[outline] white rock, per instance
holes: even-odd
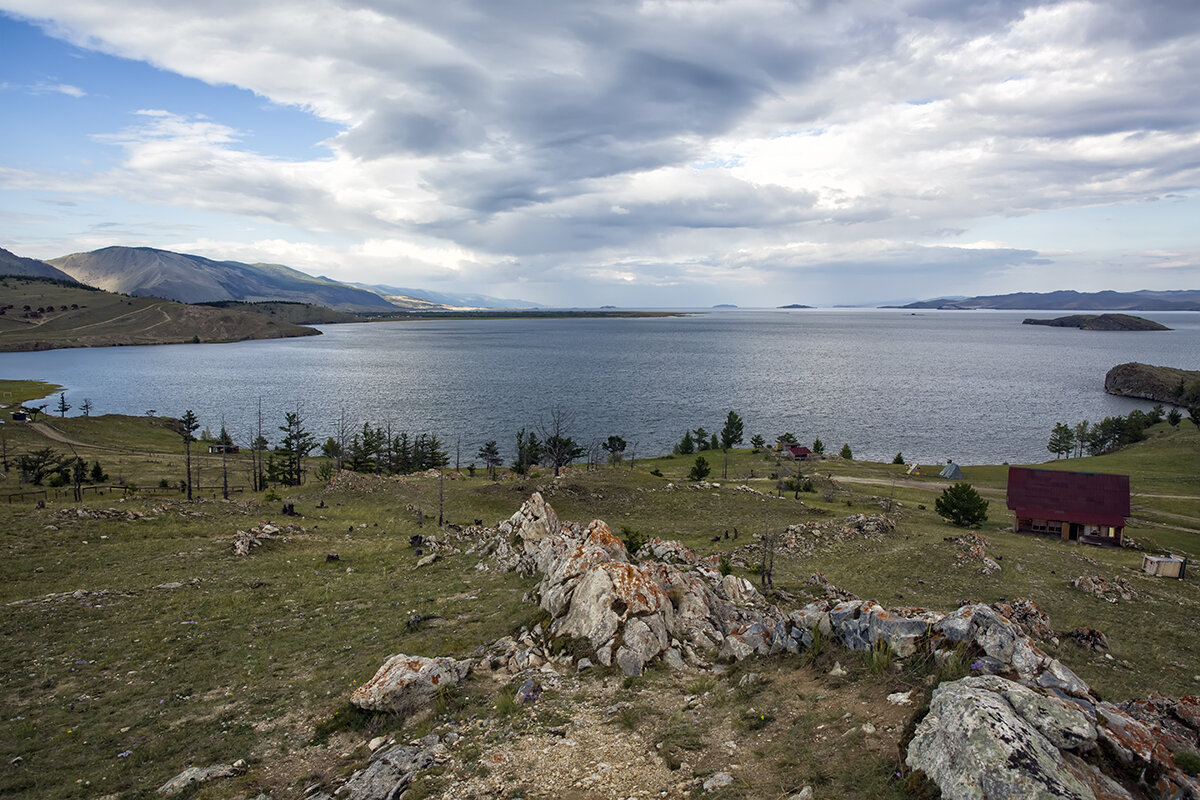
[[[703,781],[702,787],[705,792],[710,792],[729,785],[733,782],[733,778],[725,772],[718,772],[711,775]]]

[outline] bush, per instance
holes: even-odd
[[[646,534],[640,530],[632,529],[626,526],[622,526],[621,530],[622,534],[622,539],[630,556],[634,556],[646,542],[648,538]]]
[[[939,515],[949,520],[952,524],[962,527],[976,526],[987,520],[988,502],[981,497],[971,484],[962,482],[945,489],[935,503],[935,509]]]

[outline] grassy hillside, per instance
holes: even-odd
[[[366,320],[359,314],[336,310],[323,306],[307,303],[276,301],[247,302],[235,301],[216,301],[198,304],[207,307],[230,309],[263,315],[276,321],[282,321],[299,325],[361,322]]]
[[[451,762],[423,777],[410,790],[413,797],[451,796],[464,781],[498,781],[527,797],[566,796],[542,771],[601,761],[639,784],[614,797],[673,787],[686,775],[731,769],[739,781],[712,797],[779,797],[814,784],[820,797],[904,798],[904,785],[892,782],[896,745],[912,710],[884,700],[893,691],[927,692],[933,667],[915,663],[895,672],[832,647],[816,658],[752,659],[718,675],[656,671],[632,681],[602,670],[573,676],[534,707],[514,709],[506,682],[479,675],[431,715],[411,719],[349,712],[346,697],[392,653],[463,656],[538,619],[537,607],[522,599],[537,581],[498,568],[437,522],[439,481],[426,475],[393,479],[354,475],[261,495],[245,491],[220,500],[221,459],[196,445],[203,489],[197,502],[184,503],[177,489],[87,496],[81,505],[50,489],[43,509],[31,498],[0,504],[0,754],[0,795],[7,797],[143,797],[187,766],[248,760],[247,775],[196,791],[188,797],[298,797],[365,762],[369,738],[393,732],[402,742],[433,730],[462,734]],[[1141,554],[1013,534],[1003,500],[1006,466],[966,467],[966,475],[991,501],[988,521],[979,530],[1002,570],[985,576],[954,539],[965,532],[941,521],[932,509],[945,480],[903,477],[901,466],[834,459],[800,467],[815,491],[780,493],[773,475],[794,475],[796,466],[771,454],[740,450],[731,455],[728,480],[721,480],[721,453],[707,453],[718,486],[687,483],[694,457],[665,457],[591,471],[575,466],[558,480],[537,469],[529,479],[450,473],[444,484],[446,517],[459,524],[506,519],[534,489],[542,491],[561,517],[677,539],[701,552],[728,555],[739,573],[757,582],[758,534],[802,523],[826,523],[891,507],[899,526],[882,537],[829,538],[802,554],[778,553],[774,576],[781,606],[800,605],[824,593],[808,579],[816,571],[841,588],[892,606],[920,605],[946,612],[967,600],[1035,599],[1060,634],[1082,624],[1106,633],[1112,659],[1061,639],[1043,645],[1110,699],[1200,690],[1200,594],[1194,569],[1186,581],[1157,580],[1139,573]],[[1048,467],[1131,474],[1135,511],[1128,533],[1144,548],[1200,556],[1200,432],[1186,424],[1154,426],[1148,440],[1112,456],[1056,462]],[[182,477],[183,448],[168,419],[104,416],[43,420],[88,462],[99,460],[111,479],[147,488]],[[1137,596],[1112,603],[1069,587],[1068,579],[1086,573],[1127,580]],[[9,457],[41,447],[70,448],[30,425],[0,425]],[[289,528],[246,558],[232,555],[233,535],[267,519]],[[418,533],[447,543],[441,561],[420,569],[409,538]],[[231,484],[245,484],[245,454],[227,460]],[[15,470],[6,470],[0,493],[22,490]],[[849,669],[844,679],[826,675],[836,659]],[[563,725],[580,746],[557,747]],[[294,503],[298,517],[281,516],[282,503]]]
[[[310,335],[318,332],[290,323],[242,311],[186,305],[158,298],[124,296],[50,280],[8,276],[0,278],[0,291],[4,298],[4,313],[0,315],[0,351],[42,350],[55,348],[200,342],[217,342]]]

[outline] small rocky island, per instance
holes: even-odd
[[[1025,318],[1022,324],[1077,328],[1082,330],[1103,331],[1165,331],[1171,329],[1156,322],[1132,315],[1107,313],[1098,315],[1080,314],[1048,319]]]
[[[809,309],[813,308],[812,306],[794,303],[794,304],[785,305],[777,307],[779,309]]]

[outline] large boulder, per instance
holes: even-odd
[[[190,767],[168,781],[157,789],[158,793],[168,796],[175,796],[198,785],[215,779],[233,777],[244,774],[247,768],[245,761],[239,760],[231,765],[218,764],[207,767]]]
[[[466,677],[473,663],[469,659],[460,661],[446,657],[431,658],[398,654],[390,657],[377,672],[371,680],[356,689],[351,696],[351,703],[364,710],[410,714],[420,709],[431,701],[441,691],[456,685]]]
[[[398,800],[408,788],[417,773],[430,767],[436,762],[439,749],[444,749],[436,735],[430,735],[416,743],[395,746],[378,750],[372,755],[366,767],[358,771],[335,793],[342,800]]]
[[[909,767],[921,770],[938,785],[946,800],[990,800],[1004,798],[1028,798],[1032,800],[1096,800],[1092,788],[1068,766],[1057,743],[1067,744],[1074,750],[1094,748],[1097,732],[1084,714],[1055,699],[1044,697],[1021,685],[996,676],[976,676],[941,685],[933,693],[929,712],[917,727],[905,760]]]

